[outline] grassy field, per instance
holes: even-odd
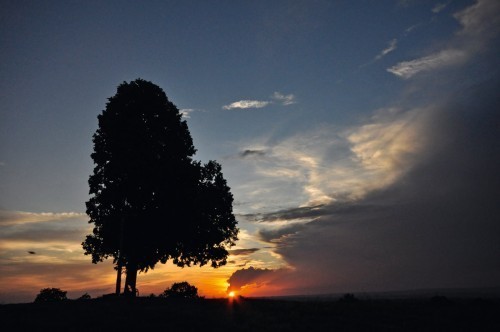
[[[295,301],[252,299],[239,299],[232,301],[225,299],[183,300],[169,300],[154,298],[139,298],[132,301],[120,299],[97,299],[81,301],[67,301],[56,303],[9,304],[0,306],[0,317],[3,331],[125,331],[133,330],[178,331],[228,330],[237,331],[370,331],[376,330],[419,331],[500,331],[500,300],[495,300],[438,298],[413,300],[407,299],[389,300],[315,301]]]

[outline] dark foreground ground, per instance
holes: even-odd
[[[140,298],[133,301],[110,299],[106,300],[102,299],[56,303],[0,305],[0,322],[2,331],[146,331],[150,330],[159,331],[330,331],[372,331],[376,330],[419,331],[500,331],[500,300],[434,298],[430,299],[409,300],[295,301],[252,299],[240,299],[232,301],[212,299],[200,300],[172,300]]]

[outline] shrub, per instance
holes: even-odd
[[[173,283],[171,287],[166,289],[164,292],[159,295],[159,297],[166,298],[199,298],[198,294],[198,290],[195,286],[191,285],[187,282],[181,282],[177,283]]]
[[[62,290],[58,288],[44,288],[46,289],[41,289],[39,294],[36,297],[34,302],[55,302],[67,300],[66,296],[67,292]]]

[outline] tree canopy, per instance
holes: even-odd
[[[118,86],[116,94],[109,99],[105,109],[98,117],[98,128],[93,137],[94,151],[91,156],[96,166],[89,180],[91,199],[86,203],[87,213],[95,227],[82,244],[86,254],[91,256],[94,264],[112,256],[118,267],[125,266],[130,283],[135,290],[135,276],[137,272],[154,268],[158,262],[165,263],[171,259],[177,266],[203,265],[210,263],[214,268],[225,264],[228,254],[226,248],[232,246],[237,239],[237,222],[232,212],[233,197],[221,171],[221,166],[213,160],[203,164],[192,159],[196,151],[187,125],[176,106],[170,102],[162,89],[153,83],[140,79],[129,83],[125,82]]]

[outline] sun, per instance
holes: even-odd
[[[232,298],[235,296],[235,292],[233,291],[232,291],[228,293],[228,295],[231,299]]]

